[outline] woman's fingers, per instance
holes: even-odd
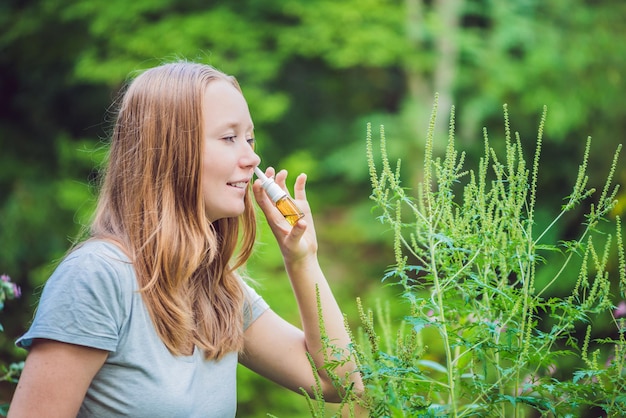
[[[296,179],[296,181],[294,187],[294,195],[296,199],[301,200],[306,200],[306,187],[307,175],[303,173],[301,173]]]

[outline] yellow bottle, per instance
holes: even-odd
[[[298,220],[305,216],[303,213],[297,206],[291,197],[282,189],[276,184],[272,178],[268,178],[257,166],[255,169],[255,173],[262,182],[262,186],[265,190],[267,194],[274,203],[279,211],[292,226],[296,224]]]

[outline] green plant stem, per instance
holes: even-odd
[[[436,263],[436,252],[437,242],[433,242],[434,232],[431,228],[429,236],[429,242],[431,266],[431,273],[433,277],[433,282],[437,299],[437,305],[439,310],[440,332],[443,340],[443,344],[446,355],[447,374],[449,390],[449,395],[448,402],[452,409],[452,416],[457,418],[457,400],[455,394],[455,383],[454,368],[450,343],[446,324],[445,309],[442,296],[443,290],[438,275],[438,271]]]

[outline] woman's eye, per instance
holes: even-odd
[[[230,136],[226,136],[221,139],[223,139],[229,142],[234,142],[237,137],[234,135],[228,135]]]
[[[254,149],[255,147],[255,138],[248,138],[247,141],[250,146]]]

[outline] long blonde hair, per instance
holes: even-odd
[[[256,232],[256,221],[249,188],[246,194],[244,213],[237,218],[226,218],[211,223],[207,217],[202,196],[201,160],[204,146],[203,103],[207,86],[212,80],[227,80],[241,91],[235,79],[207,65],[185,62],[163,64],[143,72],[130,83],[121,101],[113,133],[107,166],[91,231],[91,237],[116,241],[130,256],[136,272],[143,298],[158,334],[173,355],[187,354],[194,344],[204,351],[207,358],[218,359],[228,352],[241,350],[243,345],[243,316],[244,290],[235,270],[243,265],[250,255]]]

